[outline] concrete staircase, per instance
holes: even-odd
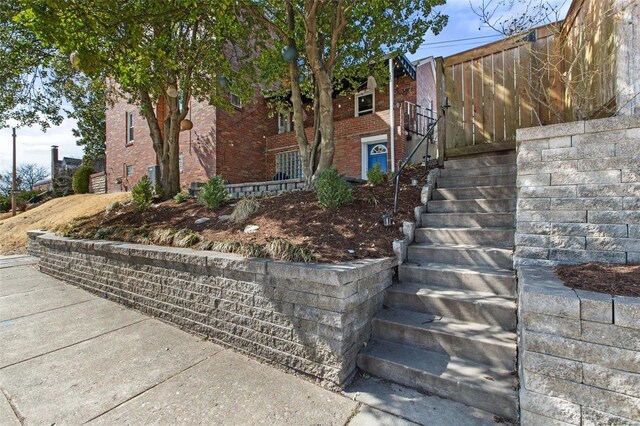
[[[370,374],[479,408],[509,420],[517,419],[516,330],[515,276],[512,267],[516,202],[516,181],[515,154],[510,154],[447,161],[422,221],[422,227],[416,230],[415,242],[409,247],[407,261],[399,267],[399,281],[387,290],[384,309],[374,318],[372,340],[357,358],[359,367]]]

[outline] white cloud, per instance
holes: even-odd
[[[82,148],[76,145],[72,130],[76,126],[76,121],[68,118],[62,122],[60,126],[49,128],[46,132],[42,132],[39,127],[17,128],[17,164],[28,163],[34,163],[45,166],[48,170],[50,166],[50,149],[51,145],[59,145],[59,158],[65,157],[82,158],[83,154]],[[0,129],[0,171],[10,170],[12,166],[12,142],[11,129]]]

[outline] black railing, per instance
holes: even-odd
[[[409,155],[405,159],[400,161],[398,169],[394,174],[392,178],[395,184],[394,203],[394,214],[396,214],[398,209],[398,205],[399,187],[400,176],[402,172],[413,156],[424,142],[428,139],[432,139],[434,131],[438,123],[442,117],[442,115],[437,119],[432,121],[428,125],[422,138]],[[425,162],[426,164],[426,157]]]
[[[409,132],[422,136],[426,135],[430,125],[437,120],[434,119],[435,115],[434,110],[406,101],[402,103],[402,110],[404,125],[404,129]]]

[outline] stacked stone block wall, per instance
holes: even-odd
[[[372,318],[381,307],[384,291],[391,283],[395,259],[366,260],[336,265],[293,264],[262,259],[246,259],[235,255],[175,248],[147,246],[114,242],[73,240],[37,231],[29,233],[29,253],[40,257],[40,269],[44,272],[94,293],[211,338],[214,342],[231,347],[258,359],[317,380],[330,387],[341,387],[349,381],[355,371],[356,355],[370,336]]]
[[[99,172],[90,175],[90,179],[89,192],[96,194],[102,194],[106,193],[106,172]]]
[[[569,123],[517,130],[517,175],[518,194],[516,248],[514,260],[517,265],[530,265],[591,262],[626,263],[640,263],[640,116],[635,115]]]
[[[568,288],[547,267],[521,267],[518,272],[519,294],[519,331],[518,335],[520,388],[521,425],[640,425],[640,298],[634,297],[613,296]]]

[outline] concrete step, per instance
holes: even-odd
[[[453,188],[475,186],[497,186],[506,185],[513,186],[516,182],[516,174],[506,174],[504,175],[476,176],[456,177],[441,177],[437,179],[436,186],[438,188]]]
[[[510,269],[513,264],[513,252],[511,249],[465,245],[448,245],[420,243],[422,244],[413,244],[408,247],[408,261],[416,263],[440,263],[452,265],[461,265],[484,266],[502,269]]]
[[[431,351],[445,353],[451,357],[456,357],[507,370],[515,370],[516,348],[516,336],[514,332],[506,331],[499,327],[478,323],[459,321],[445,317],[424,313],[406,310],[392,309],[383,309],[373,320],[372,336],[378,339],[425,349]]]
[[[434,285],[455,289],[462,289],[504,296],[514,297],[516,288],[514,271],[482,266],[449,265],[440,263],[420,263],[406,262],[398,267],[399,283],[418,283],[425,286]]]
[[[401,309],[432,314],[472,322],[496,326],[508,331],[514,331],[516,327],[516,304],[513,298],[497,296],[491,293],[476,292],[468,290],[459,290],[432,285],[426,288],[424,284],[406,283],[395,284],[388,288],[385,294],[384,304],[390,308]]]
[[[430,213],[492,213],[515,212],[517,203],[515,198],[508,198],[506,199],[479,199],[457,200],[432,200],[427,203],[427,211]]]
[[[506,370],[494,368],[441,353],[385,341],[372,340],[358,356],[358,366],[363,370],[373,375],[407,386],[485,410],[509,420],[517,419],[517,404],[516,381],[514,373]]]
[[[514,238],[515,230],[507,228],[417,228],[415,232],[415,240],[419,243],[446,244],[492,245],[490,246],[510,248],[514,246]]]
[[[440,174],[441,177],[454,177],[477,176],[484,176],[501,175],[516,174],[517,170],[515,161],[508,164],[496,165],[485,167],[454,168],[447,168],[446,163]]]
[[[515,213],[503,213],[429,213],[423,214],[421,218],[422,222],[422,226],[427,227],[448,228],[453,227],[461,228],[470,227],[493,228],[515,228]]]
[[[479,186],[452,188],[445,188],[435,189],[433,192],[433,200],[454,200],[475,199],[479,199],[483,198],[488,199],[513,198],[517,198],[517,187],[513,185],[508,185],[504,186]]]
[[[456,159],[445,161],[444,165],[445,169],[467,169],[472,168],[496,166],[508,164],[516,164],[516,154],[512,151],[511,153],[504,155],[485,156],[465,159]]]

